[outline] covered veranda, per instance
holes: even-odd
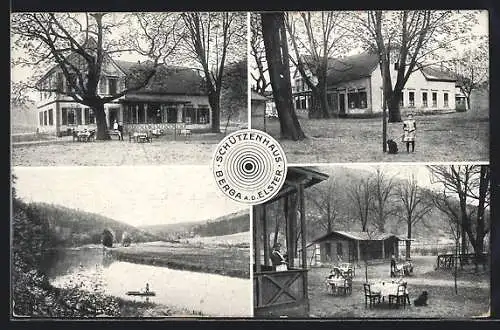
[[[253,207],[253,254],[254,308],[254,315],[260,317],[307,317],[309,312],[308,286],[307,275],[306,236],[301,234],[306,232],[306,215],[304,199],[304,190],[327,179],[329,175],[304,167],[289,167],[284,185],[272,199],[262,204]],[[269,235],[270,220],[266,214],[266,210],[270,205],[281,202],[283,206],[282,210],[285,220],[285,235],[288,258],[288,271],[275,271],[271,265],[270,255],[271,251],[270,243],[268,239]],[[300,258],[298,253],[293,251],[300,251]],[[300,247],[295,246],[300,243]]]

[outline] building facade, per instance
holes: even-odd
[[[331,112],[340,116],[379,113],[383,108],[383,95],[381,70],[377,54],[368,53],[361,54],[340,59],[329,59],[327,78],[327,98]],[[435,68],[427,67],[422,67],[411,74],[400,96],[400,109],[404,111],[419,112],[440,112],[455,111],[457,99],[459,106],[463,106],[463,96],[456,87],[456,79],[449,74]],[[294,97],[294,102],[296,110],[310,109],[312,101],[312,94],[297,69],[292,76],[292,90]],[[391,80],[394,85],[397,77],[397,63],[392,63],[391,68]],[[312,75],[313,84],[317,81]]]
[[[155,74],[144,88],[126,94],[104,105],[107,127],[112,128],[114,121],[122,122],[125,132],[138,132],[154,129],[173,130],[181,126],[196,130],[210,130],[212,115],[208,100],[208,96],[203,87],[203,79],[196,70],[180,67],[160,66]],[[39,132],[52,133],[59,136],[67,134],[74,130],[91,129],[96,129],[96,119],[92,109],[77,102],[71,97],[57,91],[68,91],[71,87],[66,83],[66,78],[59,67],[54,67],[38,82],[42,89],[37,105]],[[109,59],[104,62],[100,80],[98,86],[98,94],[102,97],[114,95],[126,89],[132,72],[140,68],[141,63],[128,62]]]
[[[320,257],[318,258],[321,263],[337,262],[358,262],[363,260],[382,259],[390,259],[392,255],[399,256],[399,242],[406,240],[393,234],[385,233],[378,233],[370,235],[366,232],[333,231],[314,240],[313,243],[319,245],[319,253]]]

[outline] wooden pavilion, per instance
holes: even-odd
[[[254,261],[253,270],[254,292],[254,317],[309,317],[309,307],[307,271],[306,240],[305,235],[300,235],[300,241],[296,240],[297,234],[306,233],[306,216],[304,198],[304,190],[327,179],[328,175],[306,167],[289,167],[284,185],[272,199],[262,204],[253,206],[253,251]],[[270,255],[271,249],[268,239],[269,235],[268,230],[270,220],[266,216],[266,208],[279,201],[283,202],[283,212],[285,220],[286,245],[289,256],[288,261],[288,271],[275,271],[271,265]],[[293,251],[299,251],[301,257],[296,260]],[[300,248],[294,246],[300,242]]]

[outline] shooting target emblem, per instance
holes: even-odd
[[[287,171],[285,153],[277,141],[269,135],[259,130],[246,129],[234,132],[223,139],[216,148],[213,159],[212,167],[215,180],[218,186],[225,195],[236,201],[252,205],[262,203],[272,198],[280,189],[284,183]]]

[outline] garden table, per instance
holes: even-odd
[[[371,283],[371,292],[374,293],[380,293],[380,295],[383,301],[384,301],[386,297],[388,302],[389,300],[389,296],[397,296],[398,292],[398,288],[402,283],[396,281],[388,280],[390,281],[380,280],[379,281],[375,281]],[[405,293],[407,296],[408,292],[407,288]]]

